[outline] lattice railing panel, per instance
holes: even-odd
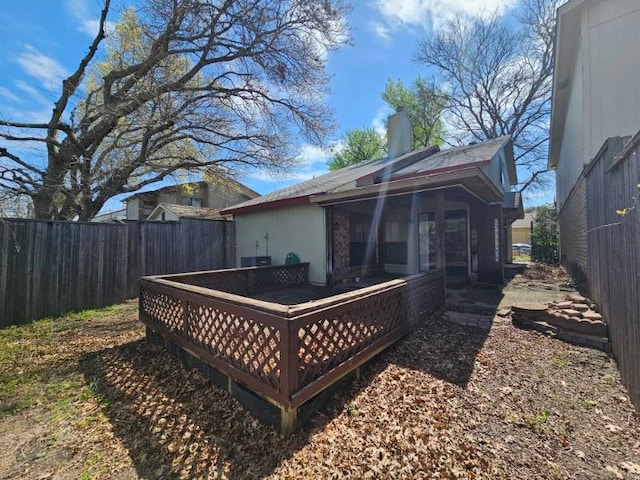
[[[231,270],[229,271],[215,272],[182,277],[177,277],[176,280],[182,283],[221,291],[238,295],[247,295],[248,291],[248,272],[245,270]]]
[[[258,378],[277,389],[279,388],[281,369],[281,333],[277,328],[266,325],[253,319],[227,312],[222,309],[206,306],[190,304],[188,310],[189,340],[220,359],[237,368]]]
[[[259,268],[252,271],[254,277],[253,284],[255,290],[293,286],[304,285],[308,283],[308,264],[300,264],[291,266],[281,266],[265,268]]]
[[[405,287],[405,297],[407,317],[410,322],[414,323],[435,310],[444,302],[444,286],[442,272],[437,272],[427,277],[419,279],[418,281],[412,282]]]
[[[142,312],[172,332],[182,336],[184,327],[184,310],[183,301],[166,294],[153,290],[143,288],[140,292],[140,304]]]
[[[367,347],[385,335],[400,327],[404,317],[402,293],[400,289],[396,292],[378,297],[374,296],[354,303],[352,309],[335,316],[321,318],[300,328],[298,332],[299,342],[299,364],[298,387],[302,388]]]

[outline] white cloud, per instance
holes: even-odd
[[[306,144],[301,147],[297,158],[299,159],[300,165],[309,166],[319,162],[326,162],[330,156],[331,153],[319,147],[310,144]]]
[[[48,104],[49,102],[45,97],[42,92],[30,85],[25,82],[21,81],[17,81],[15,85],[17,89],[25,93],[29,96],[28,101],[33,101],[37,102],[41,104]]]
[[[30,45],[26,45],[26,50],[19,55],[16,60],[25,73],[39,80],[46,89],[52,91],[61,88],[61,81],[69,75],[65,68],[56,60],[41,53]]]
[[[389,27],[385,23],[378,21],[374,21],[370,23],[370,27],[374,34],[384,43],[389,43],[391,40],[391,32]]]
[[[459,13],[476,16],[495,11],[503,13],[516,4],[518,0],[375,0],[375,6],[384,19],[383,25],[387,28],[386,32],[388,36],[390,31],[403,27],[424,27],[430,24],[436,31]]]
[[[99,26],[100,10],[98,9],[94,12],[90,12],[89,6],[87,0],[66,0],[66,8],[73,17],[77,20],[78,24],[77,29],[93,37],[98,33]],[[106,22],[106,28],[107,32],[114,30],[115,24],[112,22]],[[92,4],[98,5],[97,1]]]
[[[249,175],[253,179],[268,182],[272,182],[279,187],[284,185],[307,180],[324,174],[328,172],[327,162],[331,156],[331,152],[316,146],[308,144],[304,144],[299,149],[297,157],[297,164],[293,167],[285,171],[279,171],[275,172],[267,170],[256,170]]]
[[[99,19],[79,19],[79,23],[78,30],[87,34],[92,37],[94,37],[97,35],[99,28]],[[107,21],[105,25],[105,29],[107,33],[115,31],[115,23]]]
[[[387,136],[386,135],[386,125],[385,123],[389,115],[393,113],[393,109],[388,106],[389,105],[384,105],[379,109],[374,117],[371,122],[371,125],[377,133],[383,137]]]
[[[0,86],[0,97],[2,97],[7,100],[9,100],[13,102],[19,102],[21,101],[19,97],[6,88]]]

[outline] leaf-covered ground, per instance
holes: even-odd
[[[601,352],[569,345],[534,332],[515,329],[507,319],[495,319],[490,331],[456,324],[437,316],[370,364],[356,383],[334,396],[324,412],[316,416],[313,424],[288,439],[256,421],[233,399],[204,380],[198,372],[187,369],[159,347],[147,343],[137,319],[136,305],[132,303],[103,310],[0,331],[0,478],[330,478],[573,478],[577,479],[640,478],[640,425],[612,360]]]

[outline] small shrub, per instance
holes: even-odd
[[[557,213],[554,206],[545,205],[537,208],[535,220],[533,223],[531,246],[531,257],[533,261],[550,264],[557,263],[558,259],[558,243],[557,220]]]

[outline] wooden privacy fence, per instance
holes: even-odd
[[[586,196],[586,255],[588,290],[609,324],[609,333],[613,349],[623,380],[636,407],[640,410],[640,146],[640,132],[633,139],[616,137],[608,140],[584,173]],[[621,215],[616,212],[625,209],[625,214]]]
[[[192,219],[183,219],[179,222],[128,222],[124,224],[89,223],[30,220],[26,219],[0,219],[0,326],[22,323],[43,317],[60,315],[67,312],[100,307],[120,302],[138,296],[138,280],[140,276],[235,267],[235,231],[233,222]]]
[[[396,341],[413,328],[418,320],[442,305],[444,298],[444,283],[442,271],[418,274],[350,292],[296,305],[285,305],[257,300],[242,296],[251,286],[251,277],[263,279],[253,285],[256,291],[299,286],[308,283],[308,263],[293,266],[255,267],[228,271],[142,278],[140,294],[140,318],[150,329],[279,406],[282,411],[282,429],[289,430],[299,407],[345,375]],[[203,287],[225,286],[225,291]]]

